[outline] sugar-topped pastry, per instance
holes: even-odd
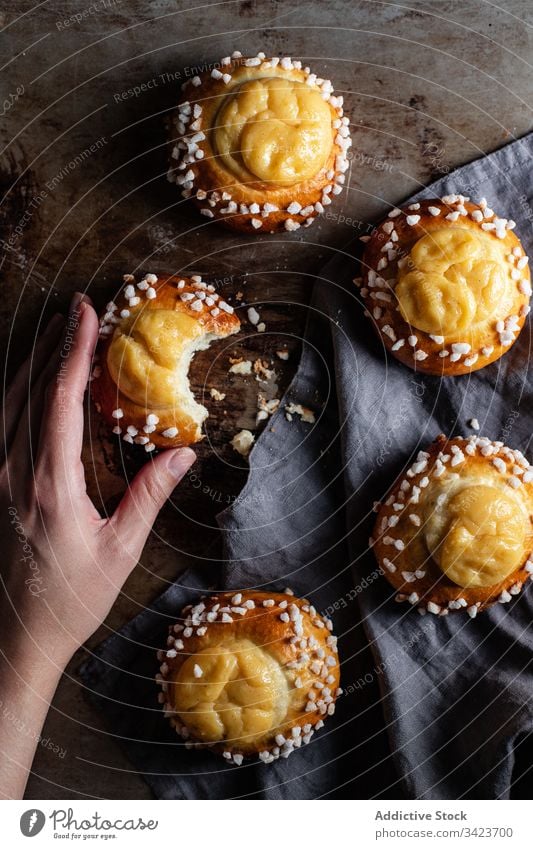
[[[507,603],[520,592],[526,580],[533,576],[533,468],[520,452],[483,437],[454,438],[449,440],[442,435],[425,451],[421,451],[407,472],[396,482],[384,503],[379,505],[372,543],[377,560],[389,582],[398,590],[396,601],[406,601],[425,612],[443,615],[464,608],[471,617],[496,602]]]
[[[179,622],[170,628],[166,651],[160,651],[159,698],[167,718],[188,747],[209,748],[239,766],[244,758],[255,757],[267,764],[287,756],[308,742],[335,710],[335,700],[340,695],[339,682],[340,672],[336,638],[332,634],[332,622],[320,615],[308,601],[292,595],[245,590],[204,597],[197,604],[186,607]]]
[[[202,425],[208,414],[207,409],[195,400],[189,384],[188,371],[194,352],[208,348],[212,341],[224,338],[239,331],[240,323],[232,307],[216,293],[214,286],[203,281],[198,274],[191,277],[168,276],[160,280],[152,273],[136,280],[132,274],[124,275],[124,288],[116,301],[108,303],[100,324],[100,337],[91,384],[93,398],[100,412],[113,428],[113,433],[126,442],[143,446],[145,451],[189,445],[202,439]]]
[[[514,232],[515,222],[497,216],[483,199],[477,205],[462,195],[451,195],[438,200],[419,201],[401,209],[394,209],[366,240],[362,264],[361,292],[369,315],[387,350],[403,363],[422,372],[441,375],[455,375],[475,371],[500,358],[516,340],[528,314],[531,291],[528,257]]]
[[[331,81],[320,78],[300,61],[276,57],[267,58],[263,53],[247,58],[235,51],[215,66],[189,79],[183,86],[184,99],[170,124],[170,166],[167,179],[179,187],[183,196],[193,200],[207,220],[217,219],[231,228],[252,233],[294,231],[311,223],[343,188],[348,163],[347,152],[351,144],[348,118],[343,115],[343,98],[334,95]]]

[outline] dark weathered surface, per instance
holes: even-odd
[[[388,3],[370,0],[295,3],[267,0],[222,3],[210,8],[193,2],[49,2],[31,11],[31,3],[7,1],[3,13],[8,66],[3,75],[5,108],[1,178],[7,194],[1,205],[3,289],[0,318],[4,340],[12,331],[8,364],[12,370],[28,349],[41,317],[65,305],[74,288],[87,289],[99,306],[106,302],[126,270],[198,271],[214,277],[228,294],[242,291],[246,303],[258,303],[268,332],[260,336],[248,324],[229,349],[245,356],[274,358],[280,392],[288,382],[303,328],[312,275],[332,250],[341,248],[383,210],[383,198],[393,202],[455,165],[471,160],[530,130],[533,87],[530,71],[532,11],[528,0],[510,0],[502,10],[481,1]],[[217,59],[233,50],[295,55],[332,79],[351,117],[354,146],[348,189],[326,218],[299,236],[246,238],[227,232],[201,220],[165,180],[163,117],[177,101],[179,80],[192,66]],[[224,402],[206,401],[212,413],[195,470],[162,513],[138,567],[94,644],[162,591],[187,563],[199,558],[207,568],[220,549],[214,516],[241,489],[246,466],[227,444],[234,431],[253,422],[258,382],[227,375],[227,354],[214,358],[219,348],[197,358],[192,371],[194,387],[201,393],[206,366],[214,370],[206,382],[228,393]],[[144,798],[150,793],[105,731],[101,716],[85,704],[77,677],[64,676],[43,735],[67,751],[62,759],[40,746],[27,798]],[[90,488],[98,504],[110,510],[124,488],[124,462],[96,419],[85,447]],[[273,353],[286,338],[295,352],[287,365]],[[145,84],[138,96],[127,90]],[[125,458],[129,474],[136,461]],[[83,653],[70,666],[75,669]]]

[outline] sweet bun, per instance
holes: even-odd
[[[136,283],[134,276],[129,274],[124,277],[125,286],[116,302],[109,302],[100,323],[100,338],[97,354],[97,363],[91,384],[93,398],[99,411],[113,428],[113,432],[127,442],[144,446],[144,451],[190,445],[202,439],[202,425],[208,414],[206,408],[196,402],[189,386],[188,369],[195,351],[206,349],[213,340],[224,338],[239,331],[240,323],[231,306],[218,296],[213,286],[206,283],[197,275],[190,277],[169,276],[159,280],[154,274],[147,274]]]
[[[264,53],[246,59],[236,52],[188,80],[183,87],[183,99],[169,125],[169,181],[176,184],[184,197],[191,198],[208,220],[216,219],[233,229],[250,233],[293,231],[308,225],[342,190],[348,165],[347,152],[351,144],[348,119],[343,114],[343,98],[334,96],[330,81],[319,78],[299,61],[286,58],[266,58]]]
[[[478,436],[448,439],[441,435],[426,451],[421,451],[413,464],[395,484],[385,502],[379,508],[372,542],[377,560],[389,582],[399,591],[396,600],[409,602],[421,611],[444,615],[451,611],[466,609],[471,617],[496,602],[508,603],[533,573],[533,468],[520,452]]]
[[[159,653],[158,658],[162,663],[158,680],[163,691],[158,695],[166,716],[188,747],[210,748],[239,766],[244,757],[257,757],[265,763],[286,757],[309,740],[323,725],[326,717],[333,714],[339,690],[340,670],[335,637],[331,633],[332,623],[318,614],[311,604],[290,594],[241,591],[213,595],[183,609],[181,622],[170,627],[166,650]]]
[[[439,375],[458,375],[478,370],[500,358],[517,339],[529,310],[531,290],[528,260],[519,240],[513,232],[514,222],[497,216],[482,199],[478,205],[461,195],[451,195],[441,199],[425,200],[392,211],[367,240],[363,257],[362,295],[370,317],[387,350],[405,365],[422,372]]]

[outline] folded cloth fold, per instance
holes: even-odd
[[[464,614],[419,617],[416,611],[393,603],[394,592],[379,572],[367,542],[373,521],[372,507],[416,453],[440,433],[468,433],[467,421],[478,418],[482,434],[528,453],[533,426],[533,383],[528,373],[531,333],[528,325],[513,348],[499,362],[469,376],[442,379],[419,375],[387,357],[364,314],[352,278],[357,274],[355,249],[334,254],[316,281],[301,362],[288,393],[251,453],[249,479],[237,502],[219,516],[227,556],[209,587],[291,587],[333,618],[339,639],[344,692],[332,721],[303,750],[271,765],[228,766],[206,752],[187,752],[163,721],[153,685],[154,650],[164,642],[166,627],[188,600],[208,587],[200,572],[192,569],[150,607],[103,644],[80,672],[89,694],[107,715],[109,729],[160,798],[238,798],[410,797],[423,799],[506,798],[513,795],[515,752],[533,728],[533,683],[532,588],[472,620]],[[533,139],[530,135],[439,180],[412,199],[462,193],[477,200],[484,194],[498,213],[514,219],[526,252],[533,255],[533,173],[530,167]],[[285,407],[292,401],[315,412],[315,424],[285,417]]]

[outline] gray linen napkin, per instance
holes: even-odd
[[[417,375],[387,356],[364,316],[352,279],[357,270],[353,254],[337,252],[317,279],[300,367],[280,410],[251,453],[249,479],[237,503],[219,516],[227,557],[216,586],[235,587],[291,586],[332,616],[339,636],[344,690],[335,718],[302,750],[274,765],[225,766],[208,753],[187,752],[162,721],[153,695],[153,648],[162,644],[167,624],[190,598],[206,587],[192,570],[153,605],[106,642],[80,672],[92,698],[105,710],[110,728],[160,798],[291,798],[401,796],[430,799],[508,798],[518,777],[516,757],[533,729],[532,596],[531,589],[473,620],[462,614],[421,618],[415,611],[393,601],[394,593],[378,571],[367,542],[373,521],[372,506],[418,451],[439,433],[465,433],[469,418],[478,417],[483,434],[528,452],[533,423],[532,382],[527,373],[531,340],[529,325],[509,353],[497,363],[470,376],[442,379]],[[460,192],[477,199],[484,195],[500,214],[514,218],[526,251],[533,255],[533,175],[530,167],[533,137],[529,136],[443,178],[416,197]],[[284,406],[292,400],[316,410],[315,425],[285,419]]]

